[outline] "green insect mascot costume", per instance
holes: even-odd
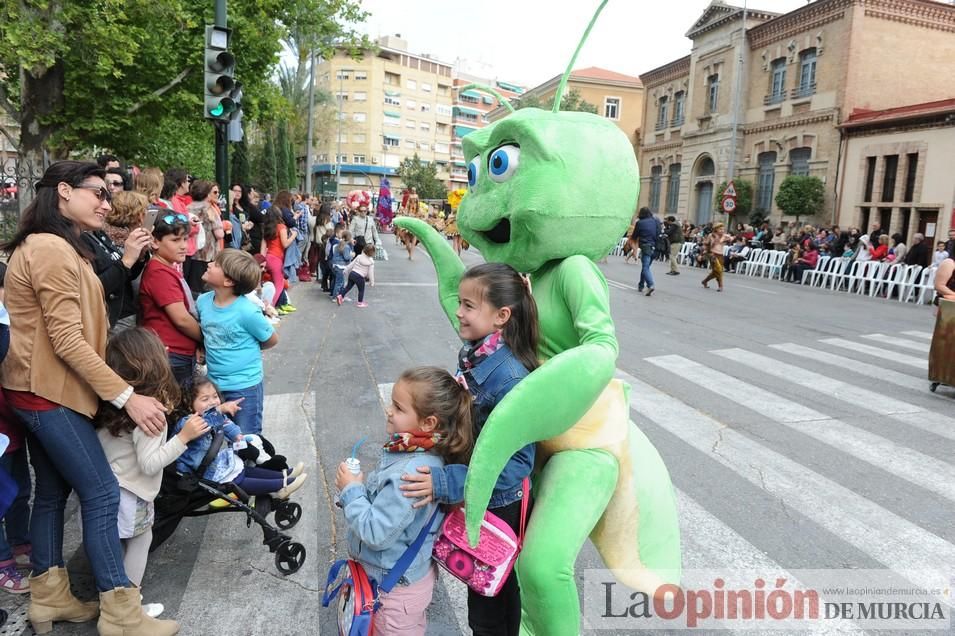
[[[579,50],[607,0],[603,1],[588,27],[557,90],[552,113],[532,108],[516,111],[490,87],[474,86],[495,94],[512,114],[463,138],[463,150],[468,161],[469,191],[459,207],[458,224],[461,235],[489,261],[506,263],[530,276],[540,318],[540,358],[545,362],[520,383],[495,407],[480,434],[470,463],[465,489],[466,516],[470,541],[475,542],[494,485],[509,458],[527,444],[537,442],[539,471],[534,480],[535,502],[517,569],[522,598],[522,633],[544,636],[578,635],[580,628],[580,607],[574,575],[575,560],[588,535],[613,575],[630,588],[652,595],[665,583],[679,584],[681,561],[676,505],[669,474],[656,449],[629,419],[629,387],[614,377],[618,351],[606,280],[594,261],[607,255],[628,226],[640,192],[638,170],[630,141],[611,121],[593,114],[558,111],[560,99]],[[458,287],[464,266],[443,237],[420,220],[403,217],[395,224],[417,235],[431,256],[438,274],[439,299],[453,326],[457,328]]]

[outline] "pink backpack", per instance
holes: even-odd
[[[474,592],[487,597],[495,597],[505,583],[515,564],[523,543],[529,495],[529,481],[525,478],[523,482],[520,528],[518,536],[505,521],[488,511],[481,525],[478,547],[472,548],[468,542],[463,507],[456,507],[448,514],[434,543],[433,559],[452,575],[467,584]]]

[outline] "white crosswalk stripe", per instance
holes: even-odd
[[[910,340],[882,334],[867,334],[860,337],[898,347],[927,353],[930,347],[929,343],[917,342]]]
[[[760,489],[779,498],[781,502],[893,570],[918,578],[912,569],[937,567],[950,569],[955,563],[955,546],[934,534],[897,515],[844,486],[760,444],[743,434],[629,374],[618,372],[618,376],[628,382],[633,390],[635,411],[708,457],[725,466]],[[693,362],[676,356],[661,356],[647,360],[692,381],[696,374]],[[711,387],[729,399],[738,400],[739,395],[727,393],[725,383],[734,379],[713,369],[695,365],[708,376],[702,386]],[[781,409],[795,415],[796,411],[790,402]],[[772,403],[775,397],[760,402]]]
[[[906,388],[918,390],[924,390],[927,385],[927,380],[921,379],[883,367],[856,360],[848,361],[845,357],[793,343],[771,344],[769,348],[838,367],[842,370],[887,382]]]
[[[820,340],[820,342],[858,353],[895,362],[920,369],[927,370],[928,366],[927,359],[920,357],[916,357],[898,353],[873,346],[855,342],[839,338],[829,338]]]
[[[933,334],[929,332],[917,331],[903,331],[902,334],[905,335],[918,338],[932,340]]]

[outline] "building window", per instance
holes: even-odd
[[[680,91],[674,94],[673,118],[672,125],[675,127],[680,126],[684,123],[685,115],[685,91]]]
[[[366,142],[366,135],[363,133],[354,133],[352,136],[352,142],[357,144]]]
[[[349,72],[345,70],[340,70],[336,72],[336,79],[341,80],[348,80],[350,77]]]
[[[659,211],[660,198],[662,183],[662,166],[655,166],[651,168],[651,176],[649,202],[649,208],[655,212]]]
[[[338,182],[339,184],[346,185],[351,183],[351,177],[349,176],[345,176],[339,175]]]
[[[337,161],[337,163],[342,164],[347,164],[348,162],[348,155],[343,154],[341,155],[336,155]]]
[[[441,96],[447,96],[450,92],[450,86],[444,85],[439,83],[437,89],[437,94]]]
[[[447,154],[449,151],[449,147],[447,143],[435,143],[434,150],[437,153]]]
[[[382,138],[384,139],[383,144],[386,147],[398,147],[400,144],[400,139],[397,137],[386,135]]]
[[[666,204],[666,211],[669,213],[675,213],[678,205],[681,175],[681,164],[671,164],[669,167],[669,177]]]
[[[774,185],[776,154],[775,152],[766,152],[758,154],[758,164],[759,168],[757,192],[757,209],[767,213],[771,210]]]
[[[357,91],[353,93],[353,100],[357,102],[360,101],[367,101],[367,93],[363,91]]]
[[[432,90],[432,86],[430,83],[422,82],[421,89],[423,91],[427,92],[431,92]]]
[[[452,107],[445,104],[437,104],[435,109],[437,115],[452,116]]]
[[[781,102],[785,99],[786,61],[785,58],[778,58],[771,63],[771,76],[770,93],[765,100],[765,104],[775,104]]]
[[[394,86],[400,86],[400,75],[386,71],[384,74],[384,84]]]
[[[903,201],[908,202],[912,202],[914,198],[919,155],[916,153],[907,154],[907,165],[905,191]],[[903,236],[907,236],[905,233]]]
[[[668,120],[668,98],[665,96],[659,98],[658,105],[658,115],[655,129],[660,130],[666,127]]]
[[[479,104],[479,98],[468,94],[460,93],[459,96],[459,101],[466,103],[475,104]]]
[[[355,71],[355,80],[366,80],[367,78],[367,72],[365,71]]]
[[[420,108],[421,112],[430,112],[431,110],[431,105],[426,103],[421,103]]]
[[[866,176],[865,188],[863,201],[870,202],[872,201],[874,186],[874,182],[877,158],[873,156],[867,157]]]
[[[800,79],[796,97],[802,97],[814,94],[816,85],[815,74],[816,76],[816,48],[812,48],[804,50],[800,54]]]
[[[389,105],[400,106],[400,98],[393,96],[385,95],[384,100],[384,104]]]
[[[417,147],[421,150],[425,150],[426,151],[430,150],[430,146],[429,143],[425,142],[419,142]]]
[[[364,164],[365,162],[365,155],[363,154],[358,154],[353,156],[353,162],[356,164]]]
[[[420,125],[420,130],[428,132],[430,132],[430,123],[426,122],[421,122]]]
[[[366,113],[362,112],[357,112],[353,113],[353,121],[355,122],[362,123],[366,121]]]
[[[385,126],[398,127],[401,125],[400,114],[396,112],[389,111],[385,111],[384,114],[383,123]]]
[[[416,110],[417,106],[417,103],[413,100],[407,100],[406,105],[408,110]]]
[[[415,129],[417,126],[417,122],[414,120],[407,119],[405,123],[406,127],[411,129]]]
[[[413,140],[406,140],[405,142],[405,146],[407,149],[414,150],[416,149],[416,142]]]
[[[804,147],[792,149],[789,154],[790,158],[790,174],[794,176],[809,176],[809,161],[811,157],[811,148]]]
[[[417,85],[416,81],[412,79],[408,79],[407,81],[406,79],[406,87],[410,90],[416,90],[417,86]]]
[[[894,197],[898,167],[899,155],[889,155],[884,157],[884,171],[882,192],[881,201],[888,202],[894,201]]]
[[[319,163],[323,163],[327,161],[327,157],[328,157],[327,153],[322,153],[320,154],[319,154],[317,159]]]
[[[712,114],[718,112],[719,86],[719,74],[713,74],[708,77],[707,82],[707,114]]]
[[[604,105],[604,117],[614,120],[618,120],[620,115],[620,98],[614,97],[606,97]]]
[[[347,101],[348,99],[348,93],[346,92],[336,92],[336,99],[339,101]]]

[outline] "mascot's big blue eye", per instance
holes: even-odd
[[[479,162],[480,157],[475,157],[468,165],[468,170],[467,174],[468,178],[468,185],[472,188],[476,186],[479,175],[480,161]]]
[[[518,167],[520,155],[520,148],[515,145],[503,145],[494,150],[490,155],[488,161],[488,169],[491,180],[499,183],[508,180],[514,173]]]

